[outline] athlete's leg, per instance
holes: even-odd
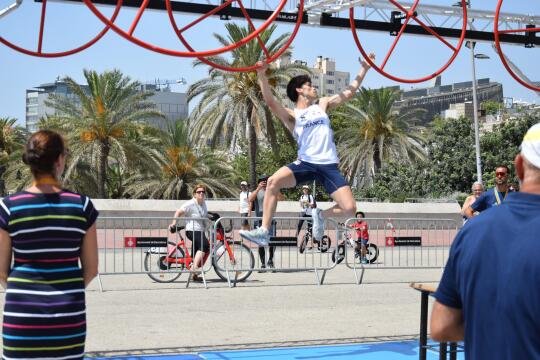
[[[279,194],[281,189],[294,187],[296,184],[296,179],[292,170],[289,167],[285,166],[278,170],[271,176],[268,178],[267,183],[263,206],[263,212],[262,227],[266,229],[270,229],[272,219],[276,209]]]
[[[271,226],[272,222],[272,218],[275,212],[279,193],[281,189],[295,186],[296,180],[294,173],[287,167],[282,167],[267,180],[267,186],[265,192],[263,205],[262,224],[260,228],[249,231],[245,230],[240,230],[239,234],[243,238],[262,246],[268,246],[272,230]]]
[[[323,217],[333,216],[334,217],[342,217],[349,218],[354,217],[356,210],[356,203],[350,187],[347,185],[341,187],[335,191],[331,195],[332,199],[337,203],[332,208],[327,209],[322,212]]]

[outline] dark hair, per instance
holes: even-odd
[[[359,215],[357,214],[361,214],[364,219],[365,217],[365,213],[361,211],[357,211],[355,215],[355,217]]]
[[[61,135],[51,130],[39,130],[31,135],[26,144],[22,158],[23,162],[29,166],[34,177],[37,177],[45,175],[54,175],[54,165],[60,155],[65,153],[65,148],[64,141]]]
[[[297,88],[301,88],[303,84],[307,83],[311,83],[311,78],[307,75],[300,75],[292,78],[289,82],[287,86],[287,95],[290,100],[294,102],[298,101],[298,93],[296,90]]]
[[[510,171],[509,167],[506,165],[499,165],[494,169],[501,168],[505,168],[507,173],[511,172]]]
[[[257,181],[257,183],[264,182],[262,181],[267,181],[269,177],[269,176],[265,174],[260,176],[259,177]]]

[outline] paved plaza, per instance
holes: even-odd
[[[220,281],[211,269],[208,273],[208,290],[201,283],[191,283],[187,289],[185,273],[175,283],[165,284],[155,283],[145,275],[110,275],[101,277],[104,292],[100,292],[97,279],[92,283],[87,292],[88,320],[87,353],[92,357],[107,356],[193,352],[221,349],[239,349],[310,345],[322,345],[418,338],[421,294],[408,286],[410,282],[436,282],[441,274],[441,269],[366,269],[362,285],[356,285],[353,270],[341,265],[327,273],[324,285],[318,286],[313,272],[282,273],[254,273],[247,282],[230,289],[225,282]]]

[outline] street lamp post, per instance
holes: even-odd
[[[471,53],[472,75],[472,86],[473,108],[474,129],[475,141],[476,164],[477,178],[478,182],[482,183],[482,177],[481,160],[480,151],[479,132],[478,115],[477,92],[477,86],[475,64],[475,54],[474,52],[475,42],[466,42],[470,45]]]

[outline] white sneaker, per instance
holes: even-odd
[[[257,229],[249,230],[240,230],[239,233],[241,237],[254,243],[260,246],[268,246],[270,237],[268,231],[268,230],[261,228],[255,228]]]
[[[325,227],[324,219],[322,215],[322,210],[319,208],[315,208],[312,213],[313,223],[312,232],[314,239],[319,240],[323,237],[324,233]]]

